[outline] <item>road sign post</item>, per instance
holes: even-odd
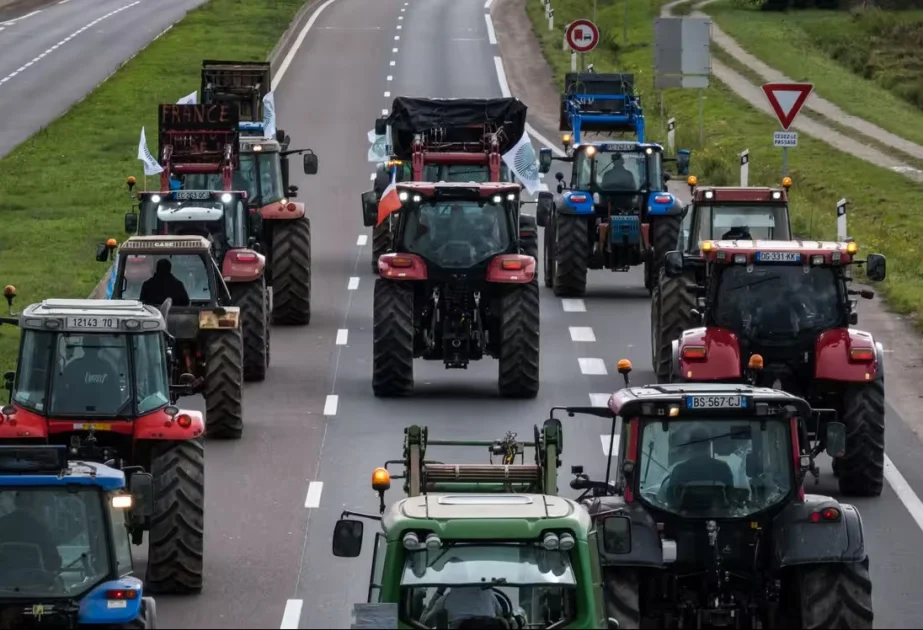
[[[739,154],[740,162],[740,187],[748,187],[749,171],[749,150],[745,150]]]
[[[572,51],[571,64],[572,71],[576,71],[576,54],[583,55],[593,50],[598,45],[600,37],[599,30],[595,23],[586,19],[578,19],[568,25],[565,31],[565,41]],[[582,62],[580,65],[582,70],[583,65]]]
[[[768,83],[761,86],[784,132],[774,132],[773,145],[782,148],[782,177],[787,176],[788,162],[788,149],[797,146],[797,132],[788,132],[791,126],[814,88],[812,83]]]
[[[837,218],[837,240],[841,242],[845,241],[847,237],[847,221],[846,214],[848,201],[845,197],[837,202],[836,210]]]
[[[708,17],[687,17],[655,18],[654,23],[654,89],[660,90],[662,99],[664,89],[677,88],[694,88],[699,90],[699,131],[700,145],[704,145],[704,102],[702,90],[708,87],[711,70],[710,45],[711,21]]]
[[[667,138],[668,150],[671,155],[675,153],[675,118],[670,118],[667,122]]]

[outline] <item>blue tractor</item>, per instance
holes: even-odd
[[[156,609],[153,597],[145,596],[143,582],[132,575],[131,535],[153,511],[152,475],[141,471],[119,470],[103,464],[74,459],[66,446],[40,445],[0,446],[0,628],[156,628]],[[130,478],[126,488],[126,471]]]
[[[679,173],[688,172],[690,151],[681,150],[676,158],[664,158],[662,145],[645,142],[645,125],[640,100],[634,93],[632,74],[567,73],[561,106],[560,129],[568,132],[563,135],[565,157],[554,157],[550,148],[540,149],[540,171],[549,173],[553,159],[573,163],[569,184],[561,172],[556,173],[557,193],[539,192],[536,217],[538,225],[544,228],[544,283],[559,296],[584,295],[588,268],[624,271],[641,264],[645,265],[645,287],[650,291],[655,283],[665,253],[676,248],[682,216],[682,204],[666,187],[671,176],[664,171],[664,162],[675,161]],[[634,140],[583,141],[583,133],[633,134]]]

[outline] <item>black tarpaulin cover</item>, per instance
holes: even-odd
[[[500,150],[503,154],[517,144],[525,132],[527,106],[515,98],[471,99],[435,99],[411,97],[396,97],[393,102],[391,114],[387,117],[387,124],[391,126],[392,152],[398,159],[409,159],[412,155],[412,142],[415,135],[441,128],[448,130],[444,142],[478,142],[484,131],[483,126],[488,125],[494,128],[503,128],[500,134]],[[452,130],[464,130],[463,134],[453,134]]]

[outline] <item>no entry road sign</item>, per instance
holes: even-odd
[[[584,19],[579,19],[568,25],[565,33],[565,37],[568,45],[574,52],[581,53],[586,53],[594,49],[599,44],[599,32],[598,28],[592,21]]]
[[[810,83],[768,83],[761,86],[783,129],[787,131],[794,121],[815,86]]]

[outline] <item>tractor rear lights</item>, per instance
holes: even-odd
[[[851,348],[849,353],[851,362],[872,362],[875,358],[875,351],[871,348]]]
[[[402,254],[390,253],[379,256],[378,266],[380,277],[401,280],[425,280],[427,277],[427,270],[425,262],[419,256],[411,254]]]
[[[705,346],[684,346],[682,352],[682,358],[685,360],[704,360],[707,354]]]
[[[664,204],[672,202],[672,197],[669,195],[656,195],[653,200],[655,203]]]
[[[105,591],[105,596],[107,600],[115,600],[119,601],[136,600],[138,597],[138,591],[134,589],[109,589]]]
[[[247,264],[254,263],[258,261],[258,256],[256,253],[248,252],[234,252],[235,262]]]
[[[827,522],[835,522],[840,520],[841,516],[840,510],[836,508],[831,507],[817,512],[813,512],[810,516],[810,521],[814,523]]]
[[[490,282],[507,283],[527,283],[532,281],[535,275],[536,260],[532,257],[520,254],[508,254],[494,257],[488,265],[486,280]]]
[[[568,199],[572,202],[577,203],[585,203],[588,199],[587,195],[583,194],[571,194]]]

